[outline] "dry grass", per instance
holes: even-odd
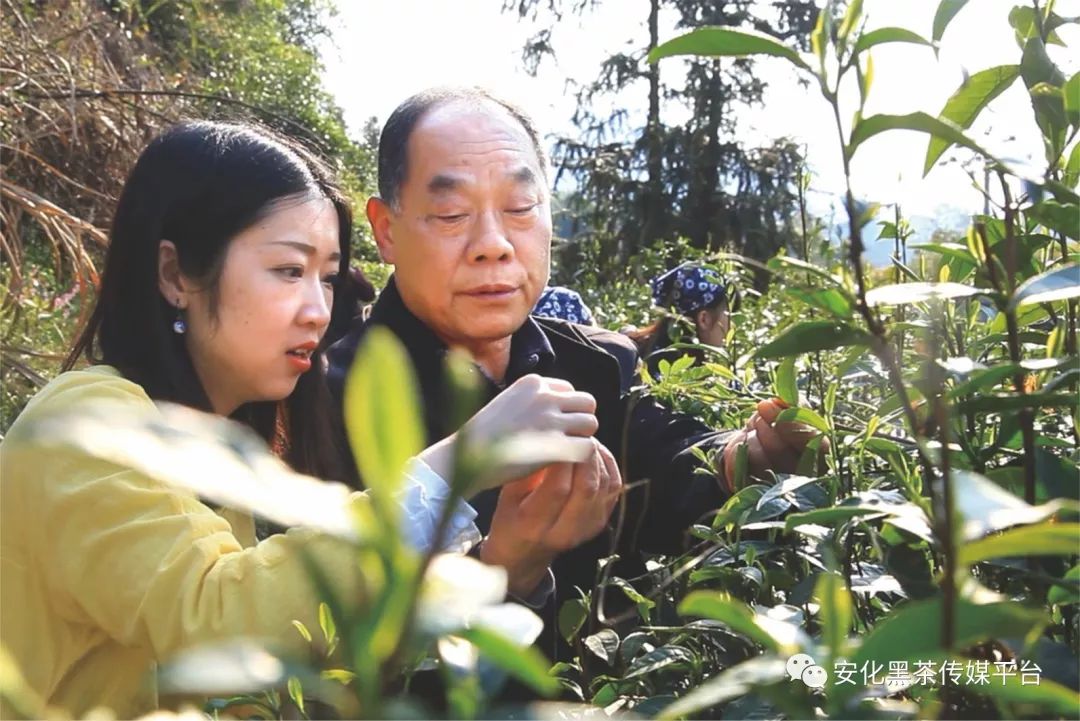
[[[186,108],[185,99],[165,94],[181,90],[182,78],[165,78],[155,68],[155,50],[146,40],[134,39],[125,31],[121,16],[103,9],[98,2],[50,1],[31,3],[0,0],[0,164],[0,254],[4,265],[0,317],[0,379],[4,393],[0,430],[9,424],[22,401],[54,372],[83,315],[89,309],[112,210],[125,176],[143,146],[163,127],[180,118]]]

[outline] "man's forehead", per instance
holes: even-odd
[[[530,136],[520,122],[503,107],[486,100],[467,101],[453,100],[430,109],[417,123],[408,140],[408,163],[410,171],[424,167],[426,177],[436,173],[454,176],[454,165],[466,166],[472,157],[482,157],[497,153],[521,156],[508,162],[507,179],[517,182],[533,182],[539,184],[542,175],[540,161]],[[415,178],[426,183],[430,178]]]

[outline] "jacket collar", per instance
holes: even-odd
[[[431,374],[441,375],[441,366],[448,348],[429,327],[409,310],[396,287],[396,280],[392,275],[373,308],[369,323],[385,325],[394,331],[405,345],[421,377]],[[505,382],[506,386],[525,374],[534,372],[543,373],[551,368],[555,361],[555,352],[543,329],[530,315],[512,337],[509,362]]]

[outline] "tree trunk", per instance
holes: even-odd
[[[645,215],[640,238],[639,249],[653,245],[662,233],[662,217],[664,210],[663,183],[663,152],[661,140],[659,63],[653,63],[649,69],[649,104],[646,131],[646,156],[647,179],[645,205]],[[650,53],[658,44],[658,20],[660,0],[650,0],[649,26],[649,49]]]

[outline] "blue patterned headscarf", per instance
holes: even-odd
[[[534,315],[565,320],[574,323],[585,325],[593,325],[593,315],[580,296],[576,291],[560,286],[550,286],[545,289],[532,313]]]
[[[726,293],[726,287],[716,271],[688,263],[685,263],[651,280],[652,296],[655,304],[660,307],[667,307],[688,316],[701,309],[711,306]]]

